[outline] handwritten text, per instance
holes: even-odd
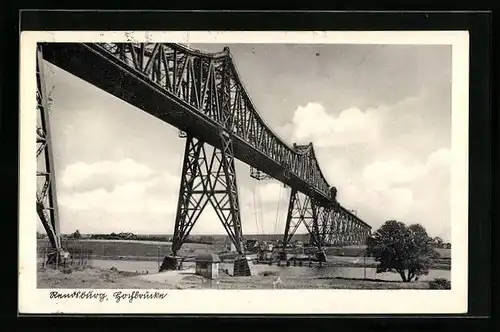
[[[131,303],[136,299],[143,300],[141,299],[153,300],[160,299],[160,300],[164,299],[167,295],[167,293],[160,292],[154,291],[156,292],[151,292],[147,291],[143,292],[138,291],[126,292],[119,291],[113,293],[113,294],[114,299],[115,297],[116,303],[120,303],[120,301],[124,300],[128,300],[129,303]]]
[[[49,297],[50,295],[50,299],[98,299],[100,303],[108,300],[107,294],[103,293],[96,292],[90,291],[79,291],[67,292],[51,291]]]

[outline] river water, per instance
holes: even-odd
[[[366,270],[362,267],[337,267],[327,266],[321,267],[315,266],[311,267],[305,266],[300,267],[288,266],[290,267],[271,265],[257,264],[253,266],[257,273],[272,272],[277,274],[282,277],[329,278],[335,277],[352,278],[356,278],[363,279],[366,273],[366,278],[371,279],[375,279],[401,281],[399,274],[390,272],[377,274],[375,268],[366,268]],[[135,261],[113,260],[105,260],[93,259],[91,264],[95,267],[99,268],[108,269],[114,267],[119,270],[132,272],[147,273],[157,273],[159,268],[158,262],[154,261]],[[440,278],[451,279],[449,270],[430,270],[428,276],[421,276],[419,280],[432,280],[435,278]],[[228,269],[231,274],[232,267],[232,263],[222,263],[221,268]],[[194,266],[193,263],[185,262],[184,267]]]

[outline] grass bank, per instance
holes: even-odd
[[[148,258],[155,259],[159,256],[163,257],[171,253],[171,243],[167,242],[150,243],[137,241],[118,241],[98,240],[100,241],[88,240],[63,239],[63,247],[69,249],[82,249],[90,251],[94,258],[120,259],[141,258],[147,260]],[[185,255],[193,254],[198,250],[214,250],[212,245],[193,243],[185,243],[178,254]],[[48,239],[38,239],[37,242],[39,258],[44,253],[44,249],[50,246]]]

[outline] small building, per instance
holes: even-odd
[[[273,252],[272,250],[268,250],[264,249],[265,250],[260,250],[258,253],[258,260],[265,261],[267,261],[272,260],[273,256]]]
[[[213,253],[209,252],[201,252],[196,256],[195,261],[195,274],[202,276],[209,279],[214,279],[218,277],[219,267],[221,262],[219,256]]]

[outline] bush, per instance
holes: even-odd
[[[81,237],[81,235],[78,229],[70,236],[74,239],[80,239]]]
[[[451,283],[449,280],[442,278],[435,278],[435,279],[429,282],[429,288],[432,289],[451,289]]]
[[[390,220],[381,226],[372,236],[367,239],[367,247],[366,254],[373,256],[378,263],[376,273],[392,272],[395,271],[400,274],[403,282],[410,282],[422,275],[427,275],[434,259],[438,257],[438,253],[433,249],[433,239],[429,237],[424,227],[419,224],[407,226],[403,223],[395,220]]]

